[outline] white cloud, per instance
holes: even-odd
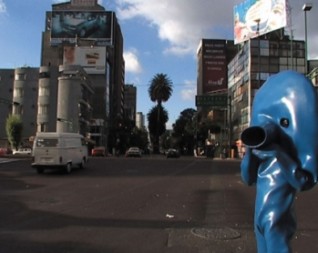
[[[137,17],[141,17],[148,21],[149,25],[153,26],[157,29],[158,35],[161,40],[165,40],[169,42],[169,46],[164,52],[179,55],[195,53],[201,38],[209,37],[218,38],[224,38],[225,34],[232,34],[233,27],[228,24],[232,24],[232,7],[235,2],[240,2],[240,0],[227,0],[227,4],[218,4],[217,1],[205,0],[174,0],[173,2],[169,0],[163,0],[159,1],[153,0],[117,0],[118,8],[117,12],[120,19],[131,19]],[[216,25],[221,28],[214,29]]]
[[[138,53],[136,49],[132,49],[128,51],[126,51],[124,52],[125,66],[125,71],[133,73],[138,74],[142,72],[142,68],[139,62],[138,55]]]
[[[6,5],[3,0],[0,0],[0,13],[5,13],[7,10]]]
[[[182,100],[189,101],[194,100],[196,93],[197,95],[197,90],[196,85],[194,81],[185,81],[186,85],[184,86],[186,87],[181,90],[181,96]]]
[[[191,54],[195,54],[199,41],[203,38],[226,39],[233,39],[233,7],[238,4],[243,2],[243,0],[227,0],[223,1],[219,0],[159,0],[116,0],[117,8],[116,13],[120,19],[125,20],[136,18],[143,18],[148,24],[156,29],[159,38],[168,42],[169,46],[165,49],[165,53],[178,55]],[[292,20],[295,38],[300,40],[304,39],[304,13],[302,9],[303,2],[296,0],[288,0],[292,10]],[[309,40],[314,41],[314,34],[318,35],[314,18],[317,12],[317,6],[315,6],[308,14],[308,26]],[[317,55],[313,47],[313,42],[309,46],[309,53]]]

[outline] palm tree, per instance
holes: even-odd
[[[148,91],[150,96],[151,101],[156,102],[157,102],[157,105],[161,106],[162,102],[166,102],[170,97],[172,93],[173,90],[172,85],[172,81],[168,78],[166,74],[159,73],[161,74],[156,74],[151,81],[150,84]]]
[[[161,110],[163,109],[162,104],[162,102],[166,102],[170,97],[172,93],[173,89],[172,86],[172,82],[168,77],[166,74],[160,73],[154,76],[150,83],[149,89],[148,90],[151,101],[156,102],[157,102],[158,113],[157,114],[157,120],[158,126],[159,126],[161,114]],[[160,136],[159,127],[158,128],[157,126],[156,136],[156,140],[159,140],[159,134]],[[154,152],[159,152],[159,147],[154,147]]]

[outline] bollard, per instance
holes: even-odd
[[[254,226],[258,253],[270,253],[274,252],[291,253],[290,241],[296,230],[296,223],[294,207],[294,199],[298,192],[311,189],[317,182],[318,134],[318,101],[316,93],[312,84],[304,75],[291,71],[285,71],[270,77],[257,92],[254,98],[250,126],[242,132],[241,139],[247,148],[241,163],[241,175],[243,182],[249,185],[256,185],[256,192]]]

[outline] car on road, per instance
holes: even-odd
[[[125,156],[128,157],[141,157],[142,155],[142,154],[141,150],[137,147],[130,147],[126,152]]]
[[[73,167],[76,166],[83,169],[85,165],[88,161],[88,150],[85,139],[83,136],[77,133],[55,132],[38,132],[35,137],[33,145],[33,157],[31,166],[36,169],[39,174],[43,173],[47,169],[54,169],[58,167],[63,168],[67,173],[71,173]]]
[[[180,156],[180,154],[178,150],[174,149],[170,148],[172,149],[168,149],[166,153],[166,157],[169,158],[179,158]]]
[[[16,150],[13,150],[12,153],[14,155],[31,155],[32,151],[32,149],[30,148],[20,148]]]
[[[106,154],[106,152],[105,147],[96,147],[92,149],[91,154],[93,156],[105,156]]]

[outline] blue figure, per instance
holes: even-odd
[[[316,92],[310,81],[304,75],[291,71],[285,71],[270,77],[257,92],[254,99],[250,126],[241,133],[242,142],[246,145],[246,153],[241,163],[241,175],[244,182],[249,185],[256,184],[256,197],[254,222],[258,253],[292,253],[289,243],[296,230],[296,220],[294,210],[294,201],[296,193],[312,188],[317,182],[318,136],[318,101]]]

